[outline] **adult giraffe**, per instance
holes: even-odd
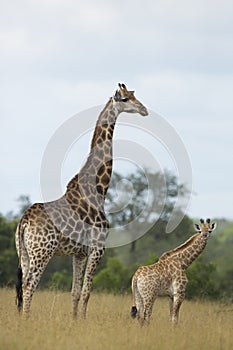
[[[16,247],[19,259],[19,266],[17,272],[18,279],[16,285],[18,310],[23,312],[28,317],[32,297],[44,270],[51,258],[55,255],[73,256],[73,282],[72,286],[73,318],[77,317],[78,304],[81,296],[81,316],[86,317],[86,310],[93,278],[96,268],[104,252],[105,244],[109,230],[109,224],[104,211],[105,198],[108,189],[112,171],[112,141],[115,124],[118,116],[121,112],[138,113],[144,116],[148,115],[148,111],[135,97],[133,91],[128,91],[124,84],[120,84],[114,96],[110,98],[100,115],[97,122],[92,140],[90,153],[85,164],[78,174],[68,183],[66,193],[57,200],[46,203],[37,203],[31,206],[24,214],[20,221],[16,231]]]

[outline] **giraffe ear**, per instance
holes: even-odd
[[[217,225],[216,223],[212,223],[211,228],[212,231],[216,229]]]
[[[119,83],[118,84],[119,88],[122,89],[127,90],[126,85],[122,83],[123,84]]]
[[[117,89],[114,96],[114,100],[116,101],[120,101],[121,99],[121,95],[119,91]]]
[[[194,229],[199,232],[201,232],[200,227],[198,224],[194,224]]]

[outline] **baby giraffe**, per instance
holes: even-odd
[[[141,326],[145,323],[149,324],[150,317],[152,313],[152,309],[156,298],[160,296],[169,296],[170,300],[170,318],[173,324],[178,322],[179,310],[182,303],[185,297],[185,291],[187,283],[186,270],[191,264],[201,253],[204,249],[206,245],[211,233],[216,227],[215,223],[210,224],[210,219],[206,219],[206,224],[202,218],[200,221],[200,225],[196,224],[194,226],[198,233],[194,235],[181,245],[174,249],[163,254],[157,263],[147,266],[139,267],[133,277],[132,282],[133,304],[131,311],[131,315],[134,319],[136,316]]]

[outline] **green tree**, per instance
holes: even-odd
[[[167,176],[165,186],[164,175],[147,173],[147,180],[141,172],[125,176],[123,183],[121,174],[113,174],[113,181],[106,206],[110,211],[109,218],[113,226],[121,225],[135,219],[140,215],[140,219],[135,220],[135,225],[132,229],[132,234],[141,228],[147,222],[157,221],[138,241],[132,248],[132,244],[107,250],[97,269],[94,284],[95,290],[107,290],[116,293],[130,290],[131,279],[139,265],[146,265],[154,263],[163,252],[170,250],[182,243],[193,234],[193,221],[187,215],[171,234],[166,234],[165,228],[176,199],[178,188],[177,179],[171,174]],[[187,288],[187,298],[219,298],[232,301],[232,279],[233,273],[232,266],[233,258],[232,251],[233,223],[225,219],[219,220],[217,222],[217,228],[200,258],[193,263],[187,271],[189,282]],[[14,286],[18,260],[15,247],[15,232],[19,218],[11,213],[6,216],[0,214],[0,287]],[[40,284],[41,288],[57,288],[65,290],[70,290],[72,278],[72,258],[54,257],[51,261],[42,277]],[[28,196],[19,196],[20,205],[19,216],[31,204]],[[152,210],[145,210],[141,213],[147,200],[151,204]],[[148,195],[148,180],[153,186]],[[126,230],[122,229],[123,234],[129,234]],[[168,197],[165,196],[165,191],[168,191]]]
[[[205,263],[203,257],[199,257],[187,270],[188,284],[186,290],[186,296],[188,299],[197,298],[201,298],[216,299],[219,295],[216,284],[216,266],[212,263]]]
[[[117,173],[113,174],[106,200],[106,207],[111,224],[112,227],[122,229],[127,224],[132,234],[130,248],[130,253],[135,253],[137,238],[141,234],[137,234],[147,229],[148,225],[152,226],[154,221],[157,222],[159,221],[163,227],[161,234],[165,231],[165,227],[173,210],[175,202],[179,191],[184,198],[188,192],[184,185],[179,185],[178,182],[177,177],[166,171],[164,175],[159,172],[153,173],[149,171],[143,172],[139,170],[122,178],[122,176]]]
[[[17,224],[17,219],[13,218],[10,222],[7,218],[0,214],[0,286],[8,286],[13,284],[15,280],[15,277],[17,265],[17,261],[18,261],[16,252],[15,248],[14,237]]]
[[[150,253],[149,255],[144,262],[143,265],[151,265],[155,263],[159,260],[159,257],[154,254],[155,253]]]
[[[93,289],[99,291],[105,291],[117,293],[122,292],[129,290],[130,285],[131,275],[128,269],[124,266],[123,265],[118,258],[114,257],[109,257],[107,261],[107,266],[100,271],[94,278],[93,283]]]
[[[52,276],[47,285],[49,288],[53,289],[57,289],[65,291],[69,291],[71,287],[72,281],[72,276],[70,272],[65,269],[62,269],[64,270],[54,272]]]
[[[19,211],[18,216],[24,215],[23,214],[27,208],[28,209],[31,205],[31,201],[29,195],[20,195],[17,200],[17,201],[19,204]]]

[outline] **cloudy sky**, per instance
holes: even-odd
[[[204,216],[233,218],[233,166],[232,162],[233,142],[233,97],[233,2],[229,0],[166,0],[124,1],[102,0],[98,1],[60,0],[9,0],[0,2],[0,110],[1,122],[0,151],[1,155],[0,212],[17,211],[17,198],[22,194],[28,194],[33,202],[41,200],[40,175],[42,159],[47,146],[57,129],[70,118],[81,111],[105,103],[114,92],[118,82],[125,82],[129,88],[136,91],[136,96],[151,110],[159,114],[171,125],[182,140],[191,162],[192,170],[193,193],[187,213],[195,217]],[[67,168],[70,179],[79,167],[88,151],[90,139],[86,136],[79,147],[76,163]],[[151,152],[158,155],[158,161],[163,165],[163,154],[154,147]]]

